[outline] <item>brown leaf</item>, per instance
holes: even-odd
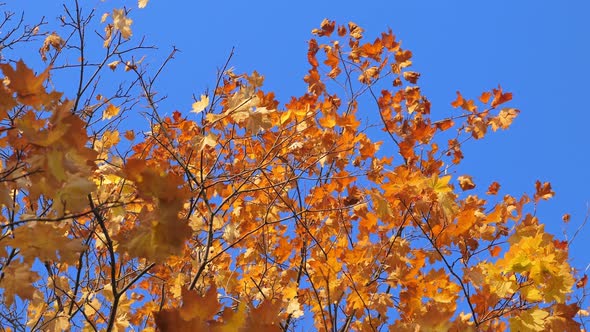
[[[461,188],[463,191],[470,190],[475,188],[475,184],[474,184],[471,176],[465,175],[463,176],[459,176],[458,178],[459,184]]]

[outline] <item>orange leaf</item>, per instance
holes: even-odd
[[[438,121],[434,123],[437,129],[441,131],[443,131],[447,130],[453,126],[454,124],[454,122],[450,119],[445,119],[447,120]]]
[[[463,105],[464,101],[462,96],[458,90],[457,93],[456,91],[457,96],[456,100],[451,103],[451,105],[455,108],[457,108]]]
[[[104,110],[102,118],[103,120],[107,120],[112,118],[118,114],[120,110],[120,108],[112,104],[109,104],[105,110]]]
[[[512,98],[512,93],[502,93],[502,89],[499,85],[498,89],[493,89],[493,97],[494,97],[491,103],[491,107],[495,107],[503,103],[510,101]]]
[[[588,280],[588,276],[586,274],[576,282],[576,287],[579,288],[584,288],[586,285]]]
[[[362,56],[368,57],[373,59],[376,61],[380,61],[380,59],[383,47],[381,41],[382,40],[376,39],[374,43],[367,43],[363,44],[360,48],[360,52]]]
[[[208,329],[209,322],[214,320],[214,316],[220,311],[221,307],[218,300],[216,287],[213,284],[202,297],[196,291],[190,291],[184,287],[182,290],[182,307],[173,309],[165,309],[158,312],[154,312],[154,315],[157,327],[162,331],[189,331],[186,329],[190,327],[190,331],[199,331]]]
[[[489,247],[490,255],[493,257],[497,257],[501,251],[501,247],[499,246],[494,246],[490,248]]]
[[[321,23],[320,25],[320,29],[313,29],[312,32],[314,34],[321,37],[324,36],[329,37],[333,32],[335,28],[335,21],[329,21],[328,19],[324,19]]]
[[[354,38],[355,39],[360,39],[363,37],[362,32],[363,34],[363,29],[359,27],[359,26],[352,22],[350,22],[349,21],[348,26],[350,32],[350,36]]]
[[[411,60],[410,60],[412,56],[412,52],[408,50],[401,50],[395,53],[395,59],[399,66],[402,68],[410,66],[412,64]]]
[[[411,71],[407,71],[403,73],[403,76],[405,80],[413,84],[416,84],[420,76],[420,73]]]
[[[500,188],[500,184],[499,183],[494,181],[488,188],[487,194],[490,195],[496,195],[498,192]]]
[[[54,32],[52,34],[48,35],[45,39],[43,44],[39,51],[41,55],[43,61],[47,60],[46,54],[50,49],[52,47],[58,52],[60,51],[65,44],[65,42],[59,35]]]
[[[26,66],[22,60],[17,62],[15,71],[9,64],[0,64],[0,68],[9,80],[8,87],[17,94],[17,101],[31,106],[38,110],[43,104],[48,102],[51,98],[47,93],[43,85],[45,81],[49,76],[49,67],[42,73],[40,75],[36,76],[33,71]]]
[[[537,180],[535,184],[536,189],[536,193],[534,195],[534,199],[537,203],[540,199],[547,200],[554,196],[555,193],[552,191],[551,184],[548,182],[541,184],[541,182]]]
[[[135,136],[134,131],[132,130],[127,130],[124,135],[124,137],[128,140],[134,140]]]
[[[467,175],[463,176],[458,176],[459,184],[462,190],[467,191],[465,190],[470,190],[475,188],[475,184],[473,183],[472,178],[472,177]]]
[[[483,92],[479,98],[479,99],[482,103],[486,104],[488,103],[490,98],[491,98],[491,93],[489,92]]]

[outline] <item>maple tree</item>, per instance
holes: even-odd
[[[573,296],[576,289],[586,289],[586,276],[578,276],[568,262],[568,244],[547,233],[531,208],[554,195],[549,183],[536,182],[534,195],[499,196],[500,184],[496,182],[480,193],[472,176],[447,173],[463,160],[462,145],[509,126],[520,111],[505,105],[513,96],[498,86],[472,100],[457,92],[453,115],[439,118],[417,84],[421,74],[410,70],[413,54],[399,43],[391,30],[368,42],[362,28],[353,23],[341,25],[325,19],[313,33],[308,49],[307,92],[280,105],[273,92],[264,91],[262,74],[238,74],[224,65],[213,90],[195,99],[192,110],[167,112],[159,109],[155,81],[176,50],[151,74],[143,65],[140,53],[151,49],[141,41],[133,45],[132,19],[127,9],[109,10],[96,23],[92,14],[85,16],[77,1],[61,20],[79,39],[40,31],[41,24],[25,29],[19,36],[20,23],[2,44],[12,46],[40,41],[40,57],[48,65],[37,74],[22,61],[2,59],[3,82],[0,86],[1,214],[0,290],[2,298],[0,322],[4,329],[57,331],[73,329],[122,331],[128,328],[168,331],[291,331],[304,319],[321,331],[373,331],[386,327],[393,331],[474,331],[478,330],[567,331],[581,329],[582,302]],[[80,73],[76,91],[63,93],[47,90],[53,72],[73,69]],[[99,79],[101,73],[113,71],[134,79],[112,90]],[[89,24],[100,24],[100,54],[87,51]],[[144,107],[145,127],[128,127],[126,116],[139,118],[137,108]]]

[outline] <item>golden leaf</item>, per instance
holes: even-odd
[[[114,71],[115,70],[117,66],[120,62],[119,60],[114,60],[116,61],[113,61],[107,64],[107,65],[110,69]]]
[[[114,27],[121,32],[121,36],[126,39],[128,39],[131,37],[132,33],[130,26],[133,21],[126,17],[125,9],[114,9],[112,14]]]
[[[209,97],[206,95],[202,94],[199,101],[194,102],[192,105],[191,113],[192,112],[197,114],[203,111],[209,104]]]
[[[461,188],[463,191],[470,190],[475,188],[475,184],[474,184],[471,176],[465,175],[463,176],[459,176],[458,178],[459,184]]]
[[[491,119],[491,125],[493,130],[497,132],[497,129],[507,129],[512,123],[514,119],[518,115],[520,111],[516,109],[512,108],[505,108],[499,112],[498,116]]]
[[[40,278],[36,272],[31,271],[31,266],[25,263],[25,264],[14,262],[3,268],[3,277],[0,281],[0,285],[4,291],[3,301],[8,305],[12,305],[14,301],[14,296],[17,295],[23,300],[27,299],[32,300],[36,289],[33,284],[35,282]]]
[[[549,317],[549,313],[541,309],[533,307],[533,308],[526,310],[521,311],[517,313],[514,317],[510,319],[510,329],[513,331],[545,331],[545,320]]]
[[[552,191],[551,185],[549,182],[541,183],[541,182],[537,180],[535,184],[536,191],[534,195],[534,198],[537,203],[540,199],[547,200],[553,197],[555,193],[556,192]]]
[[[17,101],[35,108],[38,109],[43,105],[53,99],[51,95],[47,93],[43,85],[45,81],[49,76],[49,67],[44,72],[37,76],[35,75],[33,71],[26,66],[22,60],[19,60],[16,65],[16,71],[8,64],[0,64],[0,68],[9,80],[8,87],[17,94]]]
[[[54,225],[50,223],[32,223],[15,229],[13,233],[13,238],[7,239],[2,242],[5,245],[20,249],[20,253],[24,258],[25,263],[32,263],[37,259],[44,261],[59,261],[71,263],[76,262],[79,254],[85,247],[82,243],[82,239],[73,239],[66,236],[67,232],[67,225],[61,226]],[[38,235],[43,233],[43,237]]]
[[[47,60],[46,54],[50,49],[52,47],[58,52],[60,51],[65,44],[65,42],[57,33],[53,32],[45,38],[44,42],[42,46],[39,51],[41,55],[43,61]]]
[[[120,111],[120,108],[114,105],[109,103],[107,107],[103,112],[102,118],[103,120],[107,120],[112,118],[117,115]]]

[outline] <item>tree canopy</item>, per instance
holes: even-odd
[[[412,52],[404,48],[390,29],[377,35],[351,22],[339,23],[326,19],[313,31],[307,50],[306,92],[281,101],[264,88],[264,69],[244,74],[231,68],[231,54],[214,79],[214,87],[195,96],[191,110],[162,110],[159,105],[167,88],[156,83],[176,49],[159,66],[146,66],[143,56],[152,50],[133,28],[133,10],[121,7],[99,14],[77,2],[64,7],[59,33],[44,24],[26,25],[14,15],[5,15],[0,43],[12,52],[0,62],[4,78],[0,88],[0,295],[0,325],[7,331],[33,330],[258,331],[294,331],[303,326],[323,331],[477,331],[481,330],[548,331],[580,330],[586,311],[581,309],[587,278],[569,265],[568,242],[548,233],[535,214],[537,204],[554,196],[550,182],[536,181],[532,195],[501,193],[500,182],[477,184],[470,175],[453,172],[464,157],[461,149],[511,125],[520,112],[510,104],[513,95],[498,85],[474,97],[458,93],[454,102],[433,107],[418,85],[420,73],[412,70]],[[45,66],[34,68],[14,55],[30,51],[33,45]],[[73,85],[51,80],[54,74],[71,73]],[[147,7],[147,0],[139,0],[139,8]]]

